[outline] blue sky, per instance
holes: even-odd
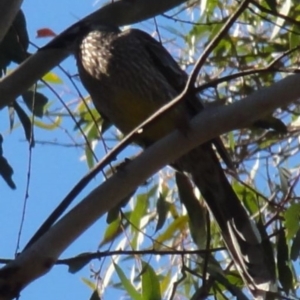
[[[82,151],[78,149],[38,145],[33,149],[32,156],[31,175],[28,201],[23,232],[21,239],[21,249],[41,223],[56,206],[72,187],[87,171],[86,163],[79,161]],[[18,189],[13,191],[0,179],[0,187],[1,191],[0,212],[2,223],[0,234],[2,242],[0,257],[5,258],[13,258],[15,253],[17,237],[19,229],[25,195],[25,187],[28,169],[28,160],[29,154],[28,145],[24,140],[23,130],[19,127],[9,133],[8,110],[4,108],[1,113],[0,131],[4,138],[3,148],[5,156],[13,167],[15,173],[13,177]],[[93,1],[73,1],[67,0],[53,1],[45,1],[25,0],[22,8],[27,20],[27,26],[31,41],[42,47],[49,39],[36,39],[36,33],[39,28],[50,27],[54,32],[59,33],[67,27],[92,11],[101,4],[93,5]],[[66,267],[54,267],[51,272],[33,283],[23,291],[21,296],[23,300],[30,299],[89,299],[91,291],[86,285],[81,282],[81,277],[89,277],[90,273],[88,268],[74,275],[69,274]],[[64,253],[64,257],[75,255],[83,251],[95,251],[102,236],[101,222],[95,225]],[[35,129],[35,136],[37,140],[53,140],[57,138],[68,141],[67,135],[61,130],[47,133],[43,130]],[[64,65],[69,72],[76,72],[74,59],[69,59]],[[46,91],[45,93],[51,101],[55,99],[54,95]],[[62,92],[69,89],[67,84],[58,88]],[[75,96],[70,94],[69,99]],[[34,48],[29,49],[34,52]]]
[[[88,170],[86,162],[80,160],[83,154],[82,149],[36,144],[32,151],[32,159],[30,175],[29,197],[27,201],[24,226],[22,232],[19,252],[23,248],[32,235],[49,214],[60,202],[69,191]],[[10,133],[9,128],[9,117],[7,108],[0,111],[0,132],[4,138],[3,149],[4,155],[15,170],[13,178],[17,186],[17,190],[13,191],[0,179],[0,187],[2,194],[0,205],[0,213],[2,224],[0,234],[2,242],[0,256],[2,258],[14,258],[19,229],[24,205],[29,159],[29,146],[25,140],[22,128],[18,126]],[[47,1],[25,0],[22,8],[27,20],[27,27],[31,42],[39,46],[45,45],[50,39],[36,38],[37,30],[43,28],[50,28],[56,33],[60,33],[64,29],[101,6],[104,0],[96,4],[92,1],[78,1],[62,0],[53,2]],[[68,273],[67,267],[59,266],[52,269],[50,273],[35,281],[22,291],[22,300],[42,298],[47,299],[89,299],[92,292],[90,288],[82,282],[81,278],[89,278],[91,273],[88,267],[73,275]],[[68,257],[80,254],[81,252],[96,251],[103,236],[104,225],[103,220],[100,220],[66,250],[62,257]],[[71,143],[68,133],[76,136],[73,130],[74,124],[67,121],[61,130],[47,131],[35,127],[34,132],[36,141],[58,141],[66,143]],[[55,85],[54,88],[66,102],[76,100],[78,96],[66,77],[62,77],[64,83],[60,85]],[[74,58],[68,58],[63,64],[64,68],[71,74],[76,74],[76,67]],[[87,192],[100,183],[102,178],[98,176],[78,198],[78,202]],[[52,101],[57,101],[56,97],[48,89],[40,90]],[[142,28],[148,31],[154,30],[153,21],[142,24]],[[109,289],[104,294],[106,299],[117,296],[113,290]],[[93,262],[96,270],[100,265],[98,261]],[[102,155],[101,149],[97,149],[98,158]],[[61,72],[57,68],[53,71],[61,76]],[[54,107],[61,107],[60,102],[55,102]],[[182,40],[175,40],[175,44],[182,44]],[[36,51],[34,47],[30,47],[31,53]],[[167,26],[167,22],[163,21],[159,23]],[[83,89],[80,90],[86,95]]]

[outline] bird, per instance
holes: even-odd
[[[78,36],[74,48],[74,55],[77,62],[78,72],[82,84],[90,95],[94,105],[102,117],[112,123],[124,134],[129,133],[153,113],[177,96],[183,89],[188,79],[188,74],[182,70],[176,61],[160,42],[144,31],[130,28],[123,31],[116,26],[105,24],[86,24],[77,32]],[[269,291],[274,289],[275,276],[269,266],[263,245],[261,236],[255,224],[248,214],[232,187],[225,174],[214,148],[220,152],[222,158],[228,161],[228,154],[224,153],[224,147],[219,137],[218,137],[195,148],[170,164],[178,171],[189,174],[192,180],[200,192],[219,227],[225,244],[243,280],[255,297],[260,297],[262,291]],[[197,95],[189,95],[187,99],[139,134],[135,142],[145,149],[176,129],[184,133],[188,130],[188,121],[205,108]]]

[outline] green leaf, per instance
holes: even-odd
[[[286,294],[288,295],[290,290],[292,290],[293,286],[293,276],[291,271],[288,265],[289,259],[288,247],[284,230],[280,230],[278,237],[277,246],[277,265],[279,277],[279,280]]]
[[[160,279],[160,283],[161,293],[164,294],[166,292],[169,287],[172,280],[172,273],[170,269],[163,277],[161,281]]]
[[[192,185],[187,176],[181,173],[176,173],[176,182],[178,189],[180,199],[182,203],[186,208],[188,213],[189,219],[189,224],[191,235],[195,244],[197,245],[199,249],[204,249],[206,246],[206,214],[207,210],[199,201],[196,197],[194,193]]]
[[[278,264],[282,264],[282,265],[286,264],[289,261],[288,248],[285,233],[283,229],[281,229],[278,235],[277,250],[277,258]]]
[[[274,132],[270,131],[265,134],[265,138],[263,140],[259,141],[258,140],[258,145],[260,150],[266,149],[278,142],[278,137],[276,133],[274,136]],[[261,133],[258,134],[261,135]]]
[[[98,124],[92,121],[91,121],[87,127],[87,128],[84,129],[85,135],[86,133],[87,138],[89,141],[98,140],[99,138],[99,129]]]
[[[297,47],[299,47],[300,41],[300,37],[298,33],[300,29],[299,23],[297,24],[293,24],[289,33],[289,46],[291,49]],[[299,117],[299,115],[296,116]]]
[[[227,274],[226,279],[228,280],[229,284],[234,285],[232,286],[241,287],[241,289],[244,285],[243,281],[237,270],[233,270],[231,271]]]
[[[113,222],[119,218],[121,209],[126,206],[132,197],[135,193],[135,191],[134,191],[127,196],[122,199],[118,204],[109,211],[108,211],[106,220],[108,224],[112,223]]]
[[[30,91],[31,90],[24,92],[22,95],[22,97],[26,105],[31,112],[36,116],[41,118],[44,114],[44,108],[48,102],[48,98],[42,94],[38,92]]]
[[[93,150],[92,150],[90,145],[86,145],[85,148],[85,153],[87,164],[90,170],[91,169],[94,167],[94,154]]]
[[[294,203],[285,211],[284,216],[284,222],[287,233],[287,240],[290,240],[295,236],[299,229],[300,213],[300,203]]]
[[[101,299],[99,295],[97,290],[94,290],[94,291],[91,296],[90,299],[91,300],[101,300]]]
[[[161,294],[159,281],[158,277],[152,267],[147,263],[143,261],[142,262],[142,269],[143,267],[142,274],[142,292],[143,300],[161,300]]]
[[[13,189],[16,189],[16,186],[13,180],[12,181],[13,170],[12,168],[6,159],[2,156],[0,156],[0,174],[8,185]]]
[[[294,239],[293,240],[291,248],[290,256],[293,261],[296,261],[298,259],[300,250],[300,228],[297,232],[297,233]]]
[[[288,191],[289,185],[289,181],[291,176],[291,172],[286,168],[282,167],[279,167],[278,170],[279,171],[280,185],[281,190],[285,195]]]
[[[234,134],[233,132],[229,132],[228,135],[229,149],[232,151],[234,151],[236,144],[236,142],[234,138]]]
[[[0,135],[0,174],[9,186],[13,189],[17,188],[16,187],[15,184],[12,179],[13,171],[13,170],[9,163],[8,162],[4,156],[3,158],[3,147],[2,149],[3,138],[1,134]]]
[[[118,237],[124,230],[122,230],[128,227],[128,222],[124,221],[123,223],[122,221],[122,226],[120,226],[121,224],[121,220],[122,219],[118,218],[116,219],[108,225],[105,231],[103,239],[100,244],[99,247],[101,247],[106,244],[112,241]]]
[[[234,300],[235,299],[240,300],[249,300],[249,298],[244,295],[242,291],[243,286],[244,284],[240,277],[238,273],[236,272],[230,271],[232,272],[228,273],[226,277],[222,274],[220,272],[218,273],[214,273],[213,277],[214,277],[217,282],[221,284],[222,285],[218,285],[220,290],[219,297],[216,297],[216,299],[224,299],[224,293],[226,290],[225,291],[224,287],[229,291],[230,291],[233,296],[235,296]],[[200,299],[198,298],[196,293],[192,299]]]
[[[278,266],[279,280],[281,284],[283,289],[288,296],[291,290],[293,290],[293,275],[291,270],[289,266],[285,265],[281,265],[283,266]]]
[[[259,220],[257,223],[257,227],[259,231],[262,238],[262,246],[264,251],[265,259],[266,263],[267,261],[268,268],[273,278],[276,278],[276,266],[273,248],[271,243],[270,239],[266,230],[266,228],[262,222],[261,218],[259,218]]]
[[[141,218],[143,217],[147,209],[148,205],[148,194],[144,193],[137,195],[136,200],[136,204],[134,209],[131,215],[130,220],[134,227],[139,227]]]
[[[96,290],[97,287],[95,283],[89,279],[85,278],[81,278],[81,279],[90,289],[95,290]]]
[[[138,293],[136,289],[131,283],[128,279],[124,272],[122,270],[118,265],[118,264],[113,263],[117,274],[123,286],[127,292],[131,299],[136,300],[143,300],[142,296]]]
[[[79,271],[84,267],[91,261],[91,257],[87,254],[91,254],[87,252],[86,253],[82,253],[75,257],[72,261],[68,263],[69,268],[68,271],[72,274],[73,274]]]
[[[106,223],[110,225],[111,224],[116,221],[119,221],[120,219],[120,213],[121,207],[119,206],[115,206],[117,207],[114,207],[107,212]]]
[[[275,13],[277,13],[277,0],[265,0],[269,8]]]
[[[18,116],[24,130],[25,135],[26,139],[30,144],[31,142],[31,146],[34,147],[34,137],[30,135],[34,134],[33,133],[32,129],[32,125],[31,121],[23,109],[19,106],[17,102],[15,101],[13,105],[14,109],[16,112]]]
[[[245,206],[251,215],[255,214],[259,208],[259,195],[257,194],[251,189],[243,185],[236,181],[234,182],[233,182],[232,186],[237,195],[242,201]]]
[[[169,209],[169,203],[167,202],[165,197],[160,193],[159,197],[157,201],[156,207],[158,215],[158,220],[156,226],[155,232],[159,231],[163,226],[165,223],[167,215]]]
[[[138,194],[136,198],[137,198],[135,207],[131,214],[130,219],[130,223],[132,224],[131,229],[135,234],[133,240],[132,238],[131,244],[134,249],[136,249],[137,245],[137,240],[139,232],[140,224],[141,219],[142,219],[147,211],[148,203],[148,196],[147,192],[142,194]]]

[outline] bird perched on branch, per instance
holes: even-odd
[[[78,42],[75,52],[80,77],[84,86],[90,94],[94,104],[100,114],[114,124],[122,133],[127,134],[157,110],[178,95],[183,89],[187,80],[187,75],[178,65],[172,57],[162,45],[145,32],[135,29],[121,31],[116,27],[104,25],[88,26],[83,30]],[[221,152],[221,156],[226,159],[221,142],[217,137],[212,141],[199,146],[171,164],[179,170],[190,174],[195,184],[199,189],[220,228],[225,244],[243,279],[252,292],[257,295],[260,289],[269,290],[275,280],[267,263],[258,230],[248,215],[227,179],[213,149],[212,144]],[[189,119],[195,115],[203,108],[197,96],[193,95],[184,102],[168,113],[139,135],[137,142],[143,147],[147,147],[175,129],[187,129],[186,125]]]

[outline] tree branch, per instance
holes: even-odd
[[[153,174],[167,164],[175,160],[193,148],[202,143],[231,130],[243,127],[271,113],[278,107],[285,106],[300,98],[300,75],[296,74],[288,77],[267,88],[259,90],[243,100],[227,106],[207,108],[191,121],[190,130],[186,136],[177,131],[172,133],[147,149],[122,169],[94,190],[81,202],[66,215],[35,243],[0,271],[0,300],[14,298],[27,285],[34,280],[49,271],[61,253],[81,234],[105,213],[133,190],[144,182]]]
[[[71,54],[70,49],[53,49],[49,48],[43,51],[39,51],[30,57],[19,66],[16,70],[0,80],[0,109],[1,109],[16,99],[21,94],[29,88],[45,74],[54,67]],[[188,0],[154,0],[150,1],[146,0],[137,0],[133,1],[123,0],[121,1],[113,2],[101,8],[83,19],[81,21],[97,24],[110,24],[120,26],[138,22],[162,13],[175,7],[187,1]],[[59,39],[68,29],[66,30],[54,39]]]

